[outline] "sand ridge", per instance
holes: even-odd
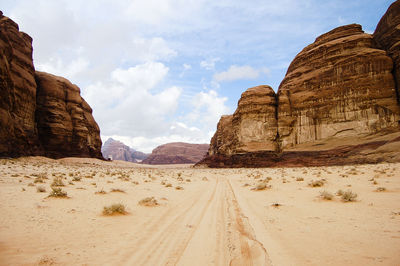
[[[18,159],[0,159],[0,265],[244,265],[399,265],[400,258],[400,164],[389,164],[296,168],[232,169],[194,169],[187,166],[151,167],[118,161],[108,162],[94,159],[70,158],[55,160],[39,157],[26,157]],[[102,215],[103,207],[118,203],[126,207],[127,215]],[[59,187],[68,194],[67,198],[48,197],[55,179],[60,180],[65,185]],[[336,193],[340,190],[345,191],[350,190],[358,195],[354,202],[346,202]],[[156,203],[149,206],[138,204],[141,200],[153,197]],[[321,181],[323,187],[313,187],[309,185],[313,181]],[[321,195],[324,191],[332,196],[331,200],[324,199]],[[38,192],[40,187],[46,192]]]

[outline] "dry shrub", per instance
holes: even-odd
[[[112,188],[110,192],[116,192],[125,193],[125,191],[121,189],[117,188],[116,190],[116,188]]]
[[[103,209],[103,215],[111,216],[112,215],[123,215],[127,214],[127,213],[125,205],[124,205],[120,203],[116,203],[118,204],[113,204],[109,206],[105,206]]]
[[[302,177],[298,177],[297,176],[296,181],[304,181],[304,178]]]
[[[53,180],[52,184],[51,185],[52,187],[56,187],[65,186],[65,184],[63,182],[61,177],[55,177]]]
[[[50,193],[48,197],[49,197],[66,198],[67,196],[67,192],[63,191],[61,188],[55,187],[50,187],[52,188],[52,192]]]
[[[382,192],[386,191],[386,188],[384,187],[379,187],[374,191],[378,192]]]
[[[148,207],[153,207],[159,205],[157,201],[154,197],[147,197],[139,201],[139,205],[145,206]]]
[[[350,190],[348,190],[344,192],[343,193],[341,196],[342,201],[347,202],[351,202],[356,201],[357,196],[358,195]]]
[[[261,182],[257,184],[253,189],[254,190],[261,191],[259,190],[264,190],[271,187],[272,186],[269,186],[267,182]]]
[[[106,194],[107,192],[102,189],[96,192],[94,193],[97,194]]]
[[[312,180],[308,185],[312,187],[321,187],[323,186],[325,182],[322,180]]]
[[[183,187],[180,186],[176,186],[175,189],[178,190],[183,190]]]
[[[42,193],[46,192],[46,188],[43,186],[38,186],[37,188],[37,192]]]
[[[333,194],[330,193],[326,191],[322,191],[321,193],[320,191],[320,197],[325,200],[332,200],[333,198]]]

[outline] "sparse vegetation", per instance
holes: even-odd
[[[159,205],[159,204],[155,198],[153,197],[147,197],[139,201],[139,205],[150,207],[153,207]]]
[[[259,190],[264,190],[268,188],[270,188],[270,187],[267,182],[264,181],[259,183],[252,189],[254,190],[261,191]]]
[[[118,204],[113,204],[109,206],[105,206],[103,209],[103,215],[109,216],[114,215],[123,215],[127,214],[126,208],[125,205],[124,205],[120,203],[116,203]]]
[[[97,194],[106,194],[107,192],[102,189],[96,192],[94,193]]]
[[[175,189],[178,190],[183,190],[183,187],[180,186],[176,186]]]
[[[57,187],[51,187],[52,189],[52,193],[51,191],[48,197],[49,197],[66,198],[67,196],[67,192],[63,191],[61,188]]]
[[[347,202],[351,202],[356,201],[356,199],[358,195],[350,190],[348,190],[344,192],[343,193],[341,196],[342,201]]]
[[[52,187],[56,187],[65,186],[65,184],[63,182],[61,177],[55,177],[53,180],[52,184],[51,185]]]
[[[38,186],[37,188],[37,192],[42,193],[46,192],[46,188],[43,186]]]
[[[304,181],[304,178],[302,177],[298,177],[297,176],[296,181]]]
[[[321,193],[320,191],[320,197],[325,200],[332,200],[334,196],[330,193],[326,191],[322,191]]]
[[[386,191],[386,188],[384,187],[378,187],[376,190],[376,192],[382,192]]]
[[[73,181],[77,182],[81,181],[81,177],[77,176],[74,176],[72,180]]]
[[[322,187],[324,184],[325,183],[324,180],[320,179],[321,180],[312,180],[308,185],[312,187]]]
[[[116,192],[125,193],[125,191],[121,189],[117,188],[112,188],[110,192]]]

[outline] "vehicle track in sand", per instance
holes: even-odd
[[[218,176],[214,179],[210,180],[208,185],[192,194],[182,198],[176,205],[170,206],[158,216],[144,222],[140,232],[135,232],[137,237],[126,242],[127,248],[117,253],[114,258],[120,258],[117,264],[124,265],[245,265],[270,265],[268,254],[261,243],[256,239],[252,228],[243,214],[229,180],[224,176]]]

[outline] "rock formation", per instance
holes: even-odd
[[[38,154],[40,150],[38,143],[37,130],[35,126],[36,94],[35,70],[33,65],[32,56],[32,39],[27,34],[20,32],[17,24],[7,17],[4,16],[0,10],[0,97],[0,155],[5,156],[17,156],[21,154]]]
[[[174,143],[170,143],[159,146],[152,151],[151,155],[146,158],[142,163],[147,164],[190,164],[198,162],[205,157],[209,148],[209,144],[193,144],[178,142]]]
[[[213,167],[247,167],[289,165],[326,165],[356,163],[372,163],[382,161],[399,161],[400,131],[400,108],[398,96],[400,45],[400,1],[396,1],[389,9],[379,23],[373,35],[364,33],[360,25],[355,24],[339,27],[320,36],[298,54],[290,65],[276,95],[268,86],[260,86],[249,89],[243,94],[233,115],[222,117],[212,140],[208,155],[200,164],[206,164]]]
[[[0,13],[0,136],[0,156],[8,156],[15,157],[25,155],[42,155],[56,158],[70,156],[93,157],[102,158],[101,151],[101,143],[99,128],[92,115],[92,109],[80,95],[80,90],[77,86],[72,84],[66,79],[41,72],[35,72],[32,57],[32,40],[27,34],[20,32],[17,24]]]
[[[148,154],[134,150],[123,143],[119,141],[110,138],[103,144],[102,149],[102,151],[103,157],[108,159],[109,158],[113,160],[119,160],[133,162],[140,162],[149,156],[148,155]]]

